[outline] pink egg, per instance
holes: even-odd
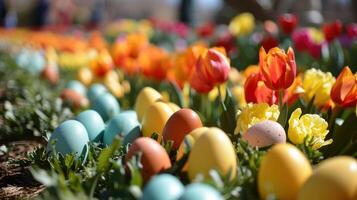
[[[258,123],[252,126],[243,134],[242,138],[248,142],[251,146],[258,147],[265,147],[278,143],[285,143],[286,141],[286,134],[284,128],[278,123],[274,121],[268,120],[266,120]]]

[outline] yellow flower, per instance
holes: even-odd
[[[305,91],[305,93],[303,97],[305,101],[310,101],[315,95],[314,104],[317,106],[323,106],[327,103],[330,98],[330,94],[333,83],[334,85],[335,79],[331,73],[329,72],[326,73],[316,69],[312,68],[312,69],[307,70],[304,75],[303,84],[303,88]]]
[[[255,124],[262,121],[267,120],[277,121],[278,118],[280,113],[277,105],[274,105],[270,106],[266,103],[255,104],[249,103],[239,112],[238,113],[238,118],[236,127],[235,132],[235,134],[241,133],[245,133],[247,129],[254,125]]]
[[[214,87],[208,94],[209,99],[211,102],[215,101],[215,99],[219,96],[219,92],[217,87]],[[224,101],[226,96],[226,84],[222,84],[220,85],[219,86],[222,97],[223,102]]]
[[[314,43],[318,44],[322,42],[323,42],[324,38],[324,35],[322,31],[316,28],[312,27],[311,28],[310,26],[309,31],[312,37],[312,39],[314,42]]]
[[[304,143],[305,137],[307,142],[313,149],[317,149],[323,146],[328,145],[332,143],[332,139],[325,141],[325,138],[329,131],[327,130],[328,124],[325,120],[318,115],[314,114],[306,114],[301,116],[302,112],[300,108],[297,108],[291,115],[289,122],[288,137],[291,142],[295,144],[300,144]]]
[[[245,106],[246,106],[247,103],[245,99],[244,92],[244,87],[240,85],[236,85],[231,88],[232,95],[236,100],[238,102],[238,106],[241,108]]]
[[[250,34],[253,30],[255,26],[255,21],[254,16],[250,13],[243,13],[233,18],[229,25],[229,29],[234,35],[238,36],[242,35],[246,35]]]

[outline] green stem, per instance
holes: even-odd
[[[223,100],[223,97],[221,92],[220,87],[221,86],[217,85],[218,92],[218,96],[222,105],[224,110],[227,110]]]

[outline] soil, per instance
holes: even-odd
[[[41,145],[41,143],[37,141],[31,141],[27,140],[25,141],[17,141],[6,144],[6,146],[8,149],[8,153],[4,155],[0,156],[0,198],[5,200],[10,199],[25,199],[32,198],[38,195],[45,187],[36,181],[32,176],[29,170],[30,166],[21,166],[13,161],[18,161],[26,158],[27,153],[31,152],[37,147]]]

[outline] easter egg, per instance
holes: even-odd
[[[98,112],[105,122],[107,121],[115,115],[119,113],[120,111],[120,107],[119,103],[114,96],[108,93],[104,93],[104,94],[99,95],[94,101],[92,105],[92,109]]]
[[[258,174],[258,187],[259,193],[262,199],[267,199],[271,195],[275,196],[277,199],[286,200],[296,199],[298,192],[303,185],[306,180],[308,179],[312,172],[311,166],[309,162],[302,152],[294,146],[290,144],[276,144],[270,149],[262,159]]]
[[[27,64],[26,69],[31,73],[36,75],[40,74],[43,70],[45,66],[46,62],[44,57],[41,52],[35,51],[31,51],[30,56],[29,62]]]
[[[154,89],[150,87],[146,87],[141,90],[136,99],[135,106],[135,110],[137,114],[139,122],[140,121],[142,121],[144,115],[149,106],[158,100],[162,98],[161,94]]]
[[[105,125],[102,118],[101,117],[96,111],[92,110],[88,110],[81,112],[76,118],[76,120],[82,123],[86,129],[88,134],[88,136],[90,141],[94,141],[96,142],[101,141],[105,126]]]
[[[179,106],[174,103],[170,102],[166,102],[170,107],[173,111],[174,112],[175,112],[181,109]]]
[[[65,88],[72,89],[76,91],[83,96],[86,96],[86,89],[84,85],[81,82],[74,80],[70,81],[65,85]]]
[[[105,129],[103,140],[104,143],[108,145],[112,143],[112,141],[116,135],[118,135],[124,138],[123,144],[131,143],[137,138],[140,136],[140,124],[137,120],[136,115],[135,117],[129,112],[121,112],[123,113],[116,114],[108,123],[108,124]]]
[[[202,123],[199,116],[194,111],[190,109],[185,108],[179,110],[171,115],[171,116],[168,120],[163,130],[163,138],[166,143],[169,139],[173,141],[173,149],[178,149],[183,140],[185,136],[193,130],[197,128],[202,127]]]
[[[48,80],[52,85],[56,85],[59,81],[59,76],[58,69],[56,67],[50,66],[49,65],[45,67],[42,72],[41,75],[44,79]]]
[[[91,102],[95,102],[94,101],[98,96],[103,94],[107,92],[107,90],[105,86],[101,84],[97,84],[99,83],[91,85],[87,93],[88,98]]]
[[[201,174],[205,180],[210,180],[209,171],[212,170],[216,170],[220,173],[225,176],[229,176],[230,179],[233,179],[236,175],[237,159],[235,151],[233,146],[230,140],[226,134],[220,129],[216,128],[210,128],[203,133],[198,138],[191,150],[188,160],[188,175],[191,181],[195,179],[197,175]]]
[[[163,147],[156,141],[150,138],[145,137],[141,137],[137,139],[136,139],[130,147],[126,157],[126,161],[129,161],[136,153],[141,152],[142,154],[141,159],[141,163],[143,166],[141,173],[145,181],[148,181],[151,177],[152,176],[158,173],[171,167],[171,162],[169,157],[167,153]]]
[[[355,195],[357,192],[357,160],[352,157],[342,156],[338,156],[325,160],[318,164],[310,178],[309,177],[300,191],[298,197],[299,200],[313,200],[317,199],[342,200],[356,200]]]
[[[189,184],[185,189],[183,193],[178,200],[196,200],[200,199],[219,200],[223,200],[223,198],[221,194],[215,189],[213,187],[206,184],[200,183],[192,183],[194,184]]]
[[[266,120],[258,123],[250,127],[242,136],[242,138],[248,142],[251,146],[256,147],[265,147],[278,143],[285,143],[286,141],[286,134],[284,128],[278,123],[274,121],[268,120]]]
[[[183,158],[184,154],[188,153],[192,148],[199,136],[209,129],[210,128],[204,127],[200,127],[193,130],[187,135],[185,136],[183,141],[179,147],[177,151],[176,160],[177,161]],[[188,167],[187,162],[182,169],[182,171],[187,171]]]
[[[79,122],[75,120],[67,120],[62,123],[55,129],[50,138],[47,147],[48,150],[52,150],[52,143],[55,142],[54,149],[55,147],[55,151],[64,154],[72,153],[76,154],[77,158],[81,154],[83,149],[85,146],[89,141],[88,134],[85,127]]]
[[[166,123],[170,117],[173,113],[172,109],[166,103],[162,102],[155,102],[148,108],[143,118],[142,123],[142,130],[143,136],[147,137],[151,137],[151,136],[154,132],[162,136],[163,129]]]
[[[137,117],[136,112],[133,110],[127,110],[123,111],[120,113],[125,114],[134,119],[138,120]]]
[[[63,101],[68,102],[75,108],[77,109],[82,107],[86,107],[89,104],[88,99],[83,96],[76,91],[71,89],[64,89],[61,93],[60,97],[61,97]]]
[[[161,174],[153,177],[145,186],[141,200],[176,200],[180,197],[184,190],[184,187],[180,181],[175,177],[169,174]]]
[[[93,80],[93,75],[92,71],[88,68],[86,67],[81,68],[78,72],[77,77],[80,82],[87,86],[91,84]]]

